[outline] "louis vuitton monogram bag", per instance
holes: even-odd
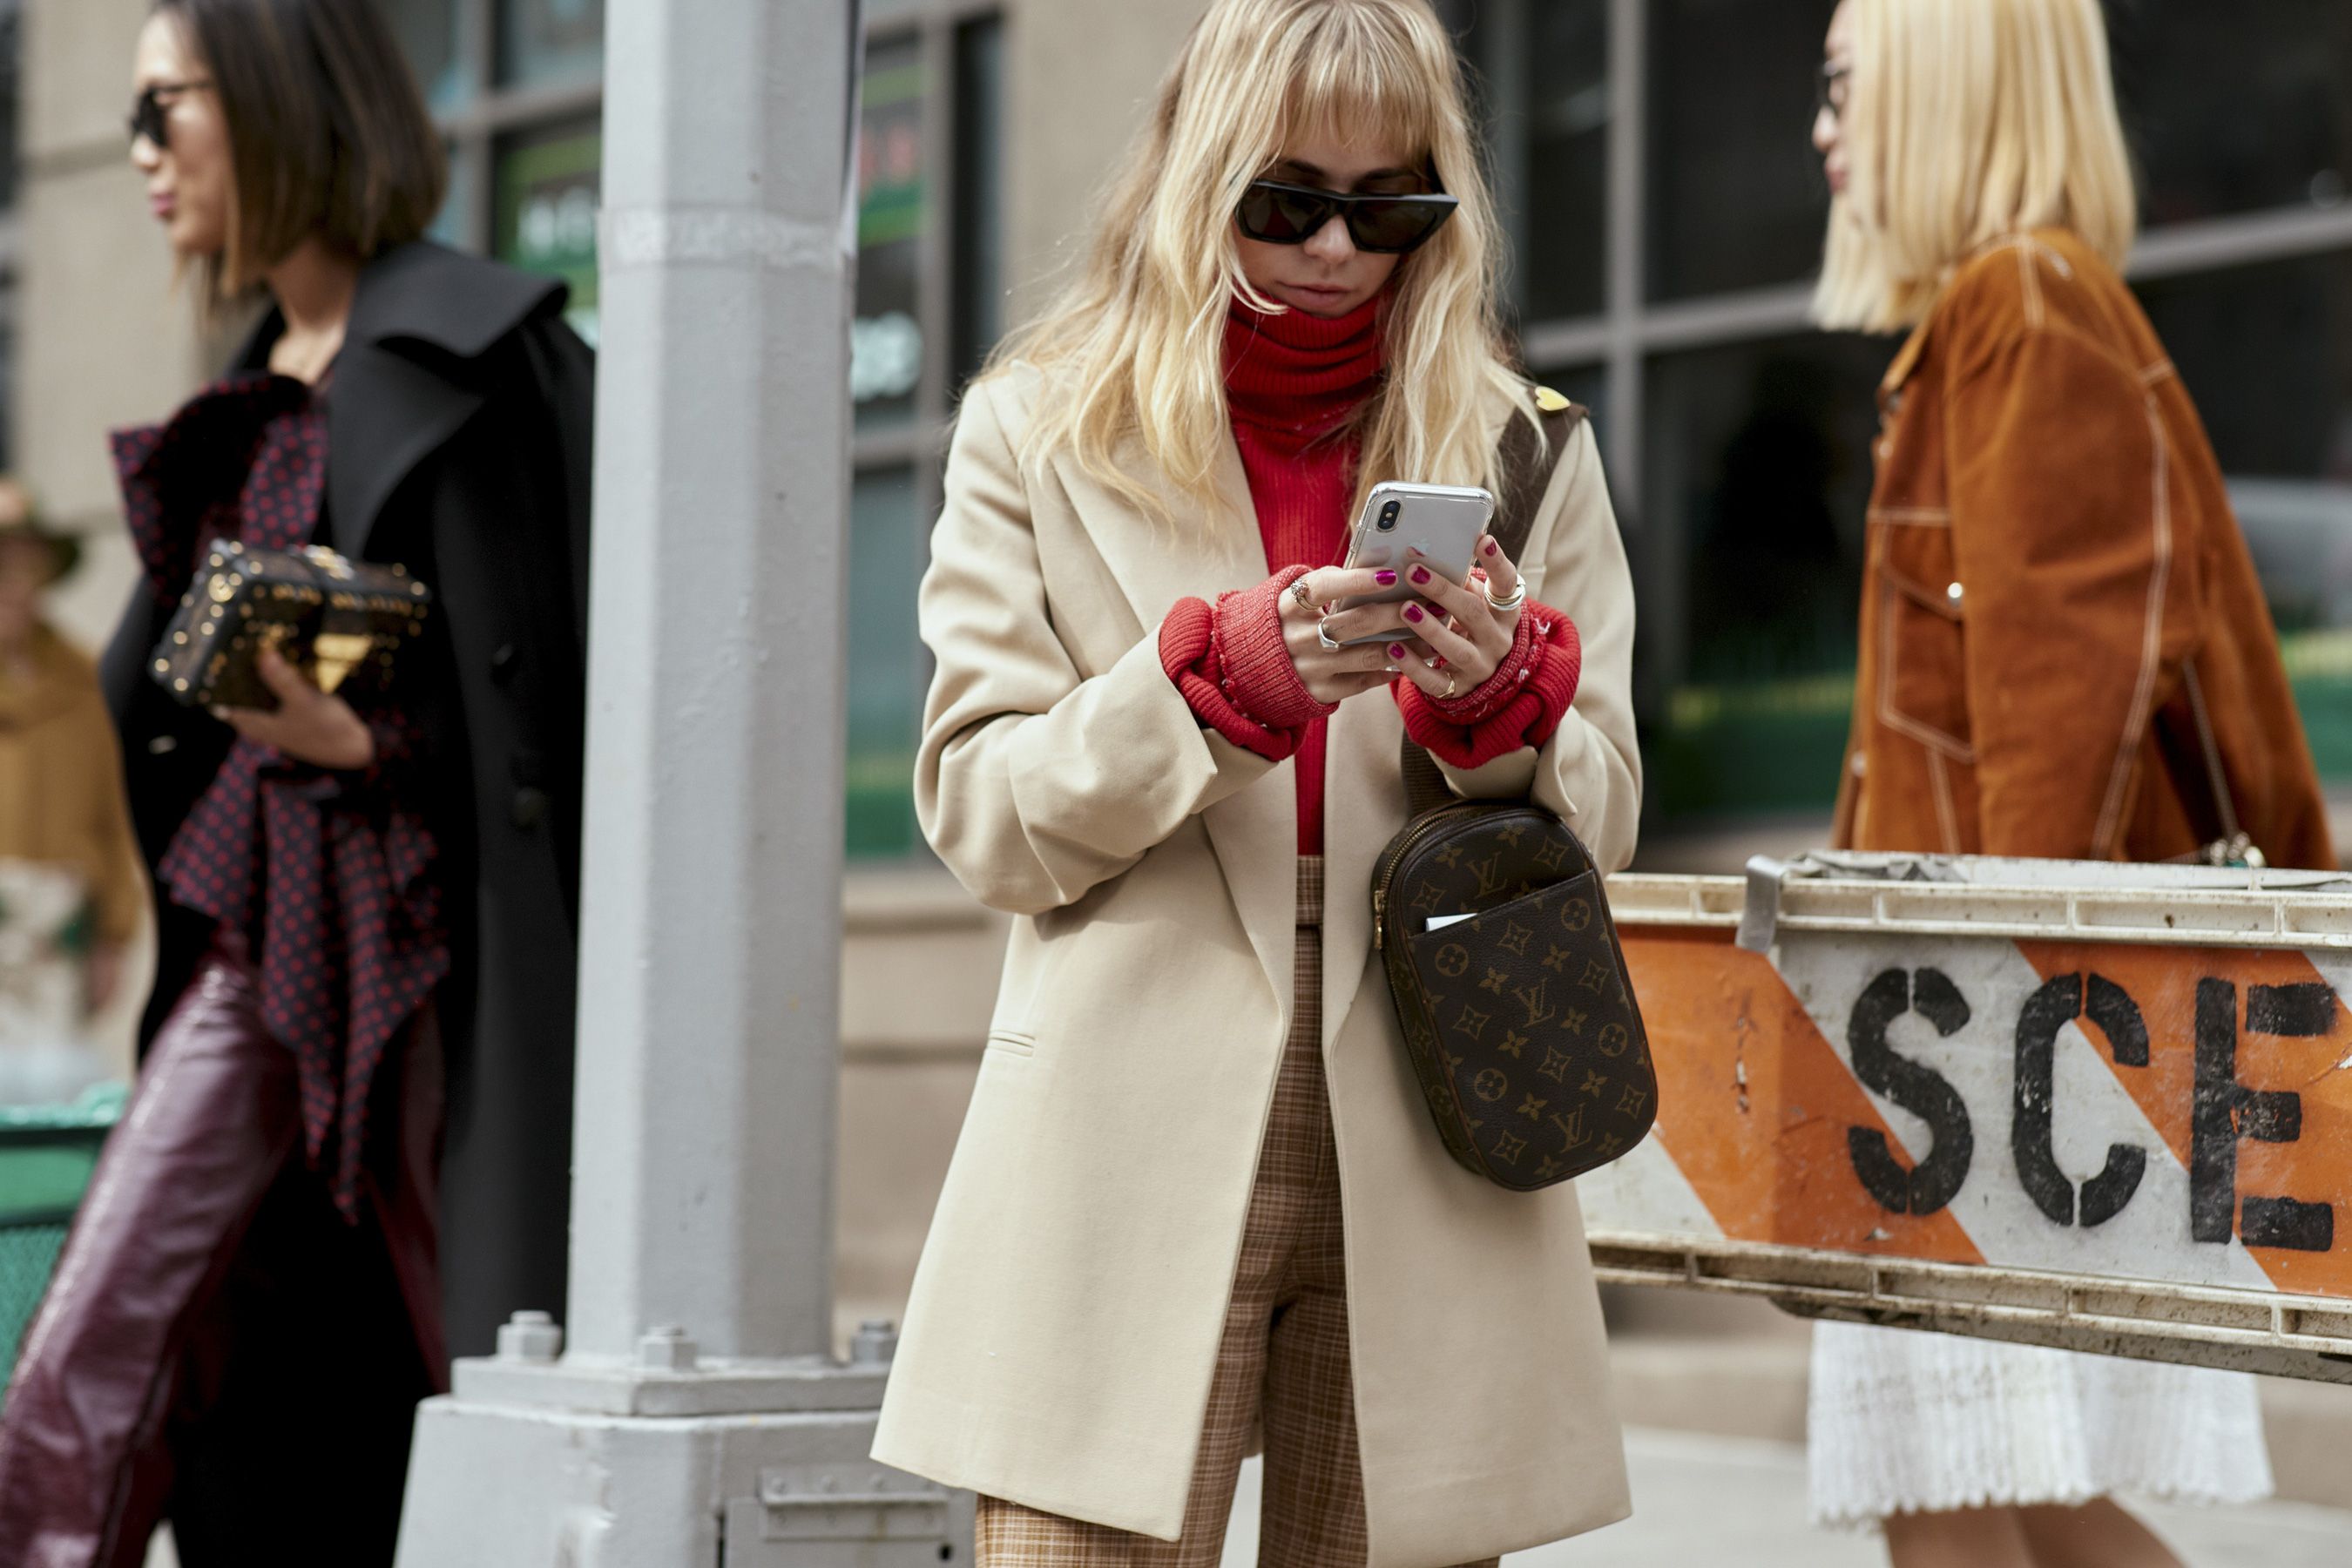
[[[1570,1179],[1628,1152],[1647,1132],[1656,1115],[1657,1083],[1598,868],[1576,835],[1554,815],[1528,802],[1457,800],[1427,752],[1406,741],[1402,765],[1412,814],[1376,862],[1371,886],[1374,929],[1410,1058],[1444,1147],[1458,1163],[1507,1189],[1530,1192]],[[1549,453],[1539,458],[1529,441],[1507,439],[1503,468],[1508,479],[1492,532],[1517,560],[1559,449],[1583,410],[1546,405]]]

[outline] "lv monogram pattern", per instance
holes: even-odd
[[[1408,1048],[1448,1151],[1460,1163],[1504,1186],[1530,1191],[1571,1178],[1631,1151],[1655,1119],[1657,1088],[1640,1016],[1630,992],[1598,875],[1572,832],[1545,813],[1520,806],[1447,808],[1456,825],[1413,840],[1387,874],[1382,946]],[[1475,917],[1428,931],[1428,918],[1473,910]]]

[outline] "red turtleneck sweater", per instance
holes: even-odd
[[[1334,707],[1317,702],[1300,681],[1284,644],[1279,618],[1280,594],[1308,569],[1342,563],[1359,446],[1348,422],[1360,404],[1378,388],[1384,364],[1377,299],[1345,316],[1326,320],[1294,311],[1267,316],[1235,300],[1229,311],[1223,351],[1229,410],[1272,577],[1249,591],[1222,595],[1214,609],[1196,598],[1179,602],[1162,626],[1160,641],[1163,665],[1205,725],[1264,756],[1296,758],[1298,854],[1322,854],[1325,720]],[[1445,703],[1432,703],[1407,681],[1394,681],[1400,708],[1412,739],[1458,766],[1473,766],[1549,737],[1574,695],[1579,660],[1573,628],[1563,616],[1530,602],[1511,653],[1486,683]]]

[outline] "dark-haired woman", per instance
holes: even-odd
[[[268,308],[226,374],[162,426],[114,437],[131,531],[145,574],[105,662],[137,829],[154,879],[163,946],[138,1095],[101,1163],[0,1413],[0,1563],[134,1564],[164,1516],[185,1564],[391,1561],[415,1403],[445,1382],[447,1352],[483,1351],[504,1313],[561,1305],[566,1226],[591,359],[562,318],[564,289],[423,242],[446,183],[440,142],[370,0],[163,0],[138,43],[132,149],[156,216],[216,308],[256,296]],[[426,633],[404,648],[389,694],[346,701],[271,658],[272,711],[184,709],[147,678],[151,653],[212,540],[403,563],[436,592]]]

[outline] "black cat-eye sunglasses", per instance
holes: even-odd
[[[1408,253],[1427,240],[1455,212],[1457,197],[1441,193],[1348,195],[1268,180],[1258,180],[1247,186],[1235,212],[1238,226],[1251,238],[1273,244],[1301,245],[1312,238],[1336,216],[1344,220],[1356,248],[1370,253]]]
[[[167,149],[169,144],[168,114],[173,102],[182,94],[209,87],[210,80],[192,79],[187,81],[153,83],[139,93],[127,122],[128,132],[133,141],[144,139],[159,149]]]

